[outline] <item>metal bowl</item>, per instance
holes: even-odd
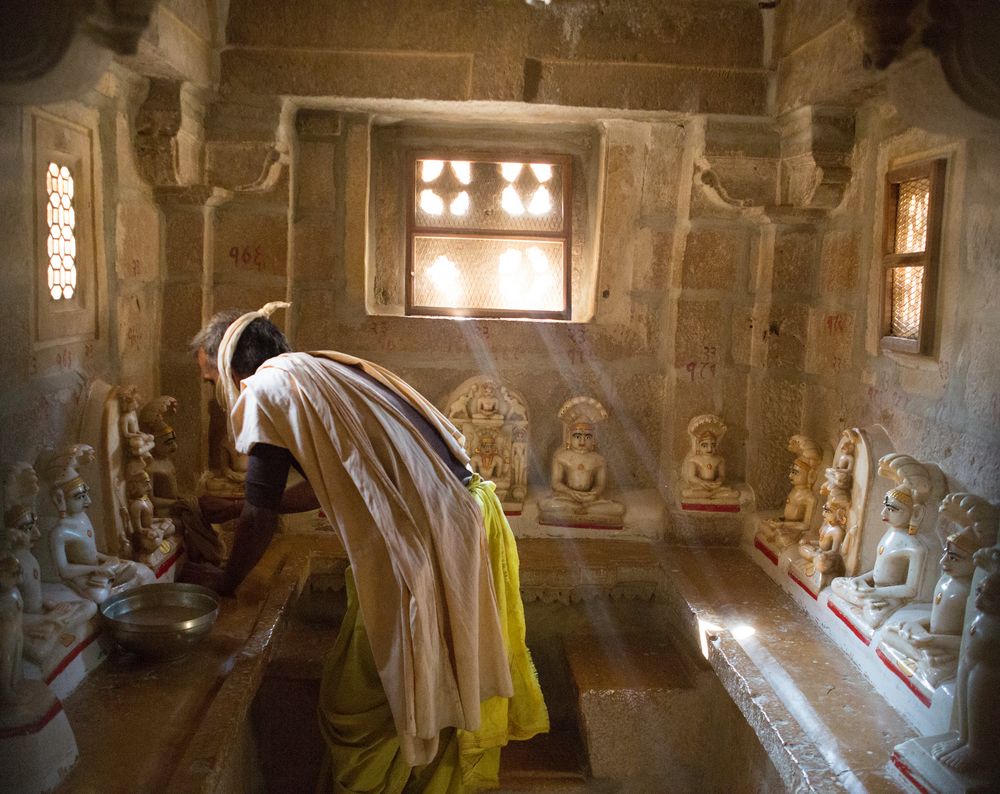
[[[116,641],[125,648],[142,656],[155,659],[172,659],[185,655],[210,631],[218,615],[219,597],[213,591],[198,585],[172,582],[148,584],[111,597],[101,605],[100,610]]]

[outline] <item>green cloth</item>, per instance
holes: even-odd
[[[348,568],[346,579],[348,606],[338,638],[325,663],[319,705],[320,726],[329,750],[329,769],[334,794],[425,792],[429,794],[450,794],[498,786],[500,748],[510,740],[524,740],[549,729],[548,714],[526,643],[524,613],[519,590],[519,564],[515,540],[492,484],[474,475],[468,489],[482,509],[489,551],[493,584],[514,690],[513,698],[493,697],[481,703],[481,724],[476,731],[447,729],[441,733],[439,752],[428,766],[410,768],[403,758],[391,711],[376,668],[358,606],[353,572]]]

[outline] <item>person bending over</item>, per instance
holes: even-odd
[[[500,746],[549,730],[547,712],[525,641],[516,545],[491,484],[470,473],[460,433],[432,404],[396,375],[370,362],[336,352],[295,353],[268,316],[285,304],[269,304],[257,312],[228,311],[216,315],[191,341],[203,378],[214,383],[236,450],[249,455],[245,503],[234,506],[206,497],[202,510],[217,521],[238,516],[232,551],[223,568],[204,563],[186,566],[183,578],[230,595],[264,554],[278,525],[278,514],[321,507],[343,542],[349,561],[347,576],[348,610],[339,636],[325,663],[320,699],[320,723],[327,742],[334,791],[459,791],[497,785]],[[305,481],[286,489],[286,477],[293,466]]]

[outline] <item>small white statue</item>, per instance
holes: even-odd
[[[597,424],[607,419],[608,414],[601,404],[592,398],[578,397],[565,402],[558,414],[563,423],[564,446],[553,455],[551,471],[552,495],[539,501],[541,523],[559,525],[576,525],[610,527],[621,527],[625,509],[622,504],[602,497],[607,483],[606,461],[598,451],[595,433]]]
[[[986,501],[972,494],[951,493],[942,502],[939,512],[959,525],[963,529],[949,535],[944,541],[940,563],[941,575],[936,584],[929,609],[919,618],[887,625],[882,640],[918,663],[918,670],[931,686],[935,687],[955,674],[972,578],[975,569],[974,556],[978,550],[996,542],[996,509]]]
[[[783,549],[796,542],[810,527],[817,499],[813,489],[822,457],[822,451],[817,443],[802,435],[794,435],[789,439],[788,449],[796,456],[790,468],[788,477],[793,486],[787,497],[781,518],[768,519],[764,527],[767,538],[778,542],[779,546]]]
[[[37,475],[34,468],[30,464],[23,462],[18,462],[7,467],[4,480],[4,504],[8,509],[18,505],[33,510],[35,503],[35,498],[39,491],[39,484]]]
[[[91,618],[96,612],[97,606],[89,600],[54,601],[45,597],[41,579],[40,566],[32,551],[34,544],[40,536],[35,515],[29,508],[17,505],[5,511],[5,530],[10,552],[20,563],[23,575],[19,587],[24,609],[23,622],[24,644],[24,655],[40,665],[53,649],[60,633],[71,631]]]
[[[727,429],[720,417],[714,415],[707,414],[694,417],[689,423],[687,429],[691,442],[691,448],[681,466],[681,497],[698,501],[710,501],[737,500],[740,492],[725,486],[725,461],[717,452],[718,446]]]
[[[975,607],[978,613],[973,620],[961,653],[956,682],[956,694],[958,736],[932,746],[931,755],[943,765],[960,773],[996,783],[1000,772],[1000,754],[996,751],[1000,743],[1000,547],[980,549],[974,556],[975,564],[989,572],[977,589]]]
[[[515,427],[512,432],[511,455],[511,471],[512,493],[513,498],[518,501],[523,501],[526,495],[527,471],[527,427]]]
[[[801,557],[807,561],[806,573],[810,575],[816,572],[821,574],[821,586],[825,586],[834,577],[843,573],[844,564],[840,551],[845,537],[850,505],[850,494],[842,488],[834,488],[829,494],[822,509],[822,524],[815,540],[803,538],[799,542],[799,552]]]
[[[119,404],[120,408],[119,423],[119,429],[123,445],[131,456],[138,457],[146,456],[152,451],[154,444],[154,439],[152,435],[143,432],[140,428],[137,413],[139,406],[139,395],[135,386],[121,388],[119,392]]]
[[[501,477],[505,471],[505,464],[501,453],[497,446],[496,438],[493,432],[484,431],[479,434],[477,444],[470,459],[470,463],[474,471],[486,480],[494,480]]]
[[[491,382],[487,381],[481,384],[478,394],[473,403],[472,418],[481,420],[485,419],[494,420],[502,420],[502,416],[499,401],[496,395],[496,388]]]
[[[167,422],[167,417],[173,415],[177,408],[177,399],[167,396],[160,396],[145,405],[139,415],[140,429],[153,437],[152,459],[148,463],[146,469],[151,479],[152,485],[151,498],[156,516],[161,517],[169,516],[170,510],[180,497],[173,458],[178,448],[176,435],[173,429]]]
[[[16,558],[10,555],[2,555],[0,559],[0,704],[11,706],[23,703],[27,697],[23,685],[23,603],[18,587],[22,577],[21,565]]]
[[[140,469],[131,474],[127,482],[128,510],[133,537],[146,556],[153,553],[166,537],[173,535],[175,530],[173,522],[169,519],[155,517],[153,503],[150,497],[152,490],[151,480],[147,472]]]
[[[82,596],[100,604],[110,596],[113,587],[125,587],[153,581],[155,577],[149,568],[138,563],[113,557],[98,551],[93,527],[85,511],[91,504],[89,487],[77,470],[79,466],[93,460],[94,450],[86,445],[75,445],[67,452],[56,456],[48,463],[47,478],[52,485],[50,496],[59,513],[59,519],[49,532],[48,542],[51,559],[60,580]]]
[[[896,481],[899,485],[885,493],[881,518],[888,526],[880,541],[874,567],[871,571],[854,577],[838,577],[830,584],[834,593],[850,604],[861,609],[864,621],[872,628],[877,628],[900,606],[916,597],[921,586],[926,548],[917,537],[931,483],[930,475],[926,468],[910,456],[894,452],[880,459],[879,473]]]

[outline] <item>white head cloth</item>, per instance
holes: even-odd
[[[238,343],[244,331],[251,322],[259,318],[269,319],[276,310],[290,308],[290,303],[282,301],[274,301],[266,304],[256,311],[246,313],[229,325],[219,345],[216,364],[219,375],[216,385],[216,398],[227,418],[227,426],[232,437],[232,428],[229,419],[231,411],[239,396],[239,388],[233,376],[231,362]]]

